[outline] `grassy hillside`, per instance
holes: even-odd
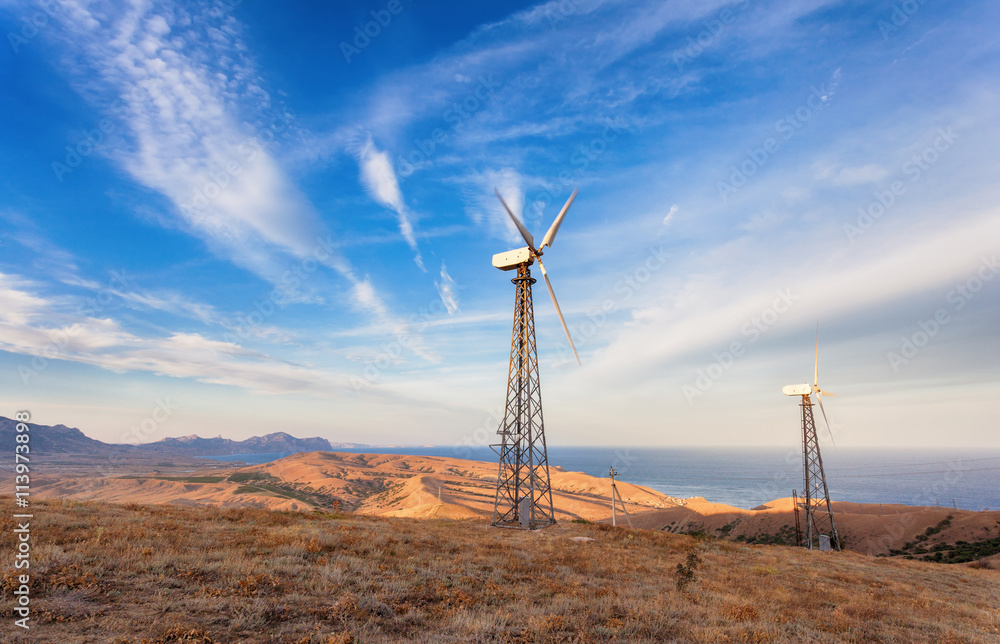
[[[529,533],[488,528],[483,520],[435,520],[267,511],[49,501],[36,503],[32,557],[34,624],[28,635],[14,634],[12,642],[76,642],[603,642],[607,641],[686,642],[1000,642],[1000,571],[844,554],[819,553],[775,546],[746,546],[727,541],[571,522]],[[3,611],[9,616],[15,571],[3,568]],[[9,515],[0,518],[4,552],[10,552],[13,525]]]

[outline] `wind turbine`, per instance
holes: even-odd
[[[502,436],[499,454],[499,467],[493,519],[493,526],[534,529],[541,528],[555,523],[545,440],[533,313],[532,286],[536,281],[530,274],[530,266],[537,261],[556,312],[579,364],[579,358],[541,258],[546,247],[551,248],[563,219],[578,193],[575,189],[557,216],[537,249],[531,234],[509,208],[496,188],[495,193],[528,246],[493,255],[493,266],[504,271],[517,270],[517,276],[510,281],[516,286],[508,382],[504,420],[497,433]]]
[[[819,328],[817,324],[814,370],[814,384],[786,385],[782,390],[783,394],[789,396],[801,396],[801,406],[805,499],[804,504],[806,519],[806,548],[813,549],[813,539],[817,536],[821,551],[830,547],[840,551],[841,546],[833,515],[812,408],[811,395],[815,394],[832,441],[833,439],[832,429],[825,412],[822,401],[823,396],[832,397],[836,394],[821,389],[818,385],[818,348]],[[825,502],[825,513],[822,511]]]

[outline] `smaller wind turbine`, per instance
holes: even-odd
[[[825,413],[821,396],[836,396],[831,392],[822,390],[818,385],[818,338],[819,328],[817,323],[816,346],[813,384],[786,385],[782,390],[783,394],[789,396],[801,396],[801,405],[805,498],[804,506],[806,518],[806,547],[813,550],[813,539],[817,536],[821,550],[830,547],[840,551],[841,547],[833,515],[812,408],[811,395],[815,394],[832,441],[833,437],[832,428]],[[826,509],[825,515],[822,507],[825,502]]]

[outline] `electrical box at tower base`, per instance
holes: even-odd
[[[531,511],[531,499],[527,497],[523,497],[520,502],[518,511],[519,517],[519,523],[522,528],[526,528],[530,527]]]

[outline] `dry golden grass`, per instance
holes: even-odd
[[[251,509],[190,508],[51,501],[33,504],[32,594],[34,611],[30,633],[10,635],[11,642],[170,642],[609,642],[1000,642],[1000,571],[874,558],[854,553],[821,553],[774,546],[747,546],[655,531],[634,531],[602,525],[563,523],[536,533],[493,529],[480,520],[432,520],[307,514]],[[2,575],[4,614],[9,616],[15,571],[6,566]],[[678,565],[694,562],[694,576],[678,590]],[[5,552],[11,552],[12,519],[0,517]],[[19,629],[3,624],[4,637]]]

